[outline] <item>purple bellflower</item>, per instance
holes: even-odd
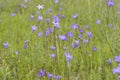
[[[75,30],[79,27],[78,24],[74,24],[70,27]]]
[[[46,73],[44,69],[43,69],[38,73],[38,77],[42,77],[46,75]]]
[[[6,48],[10,47],[9,46],[8,42],[4,43],[3,42],[3,46]]]
[[[114,2],[112,0],[108,0],[107,5],[108,3],[109,8],[110,7],[114,6]]]
[[[67,40],[67,38],[65,34],[64,35],[60,35],[59,38],[60,40],[65,41]]]
[[[32,32],[35,32],[33,31],[37,30],[37,26],[33,25],[35,26],[30,27],[32,28]]]

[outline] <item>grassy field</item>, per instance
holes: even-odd
[[[120,70],[120,64],[119,66],[120,58],[120,28],[119,30],[120,24],[120,0],[57,0],[41,0],[0,0],[0,80],[119,80]]]

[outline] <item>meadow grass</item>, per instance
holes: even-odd
[[[114,0],[114,6],[110,7],[107,4],[105,0],[59,0],[59,3],[55,4],[54,0],[31,0],[26,3],[22,0],[0,0],[0,80],[55,80],[54,78],[50,79],[47,78],[47,72],[57,76],[61,76],[61,80],[117,80],[118,76],[112,73],[112,69],[118,65],[114,60],[114,56],[119,55],[120,40],[119,35],[120,35],[120,31],[119,27],[120,23],[119,15],[117,14],[118,10],[118,5],[120,2],[119,0]],[[57,15],[59,18],[60,28],[56,29],[53,24],[53,16]],[[67,40],[63,41],[59,39],[59,35],[66,34],[66,36],[69,31],[73,32],[74,36],[72,37],[67,36]],[[73,58],[70,62],[70,65],[68,66],[64,52],[69,52]],[[45,34],[47,28],[51,28],[54,30],[47,37]],[[43,68],[46,72],[44,76],[40,77],[39,78],[38,74]],[[81,39],[78,38],[79,32],[80,29],[84,30],[82,34],[83,38]],[[74,49],[73,46],[76,40],[80,40],[79,41],[79,45]],[[75,30],[70,27],[74,24],[78,24],[79,27]],[[37,29],[33,33],[31,28],[33,25],[37,25]],[[92,38],[89,38],[86,34],[87,31],[92,32]],[[9,47],[5,48],[2,44],[8,41]],[[40,4],[45,6],[41,11],[37,7]],[[39,21],[37,19],[38,15],[43,16],[43,20]],[[38,37],[37,32],[41,32],[43,33],[42,37]],[[56,54],[55,58],[51,58],[50,53],[54,53]],[[76,15],[74,14],[78,14],[78,18],[72,18],[72,15]],[[101,23],[99,25],[95,22],[100,19]],[[28,8],[21,7],[20,4],[24,4]],[[30,20],[30,15],[34,15],[34,19]],[[56,48],[55,50],[51,50],[51,46],[55,46]],[[112,63],[107,63],[108,59],[112,59]],[[83,43],[83,39],[88,40],[88,43]],[[48,18],[50,19],[50,23],[47,23],[46,20]],[[28,47],[26,50],[23,45],[27,45]],[[12,12],[16,14],[15,16],[11,16]],[[97,48],[97,50],[93,50],[93,46]],[[52,9],[52,12],[49,12],[49,9]],[[112,23],[112,26],[107,26]],[[62,16],[63,15],[66,17],[62,18]],[[65,47],[68,49],[64,50],[64,48]],[[86,28],[87,25],[90,28]],[[28,42],[25,43],[26,39]],[[15,52],[18,51],[18,54]],[[59,9],[62,8],[62,10]],[[58,80],[60,79],[55,79]]]

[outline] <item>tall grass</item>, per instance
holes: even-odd
[[[26,3],[22,0],[0,0],[0,80],[55,80],[55,78],[49,79],[47,77],[47,72],[57,76],[61,76],[61,80],[116,80],[118,77],[118,75],[113,75],[112,70],[117,65],[114,61],[114,56],[119,54],[120,50],[119,49],[119,43],[120,39],[119,37],[120,33],[119,27],[120,23],[119,15],[117,14],[118,10],[118,5],[120,2],[117,0],[115,1],[114,6],[110,7],[107,4],[105,0],[96,0],[98,1],[90,0],[59,0],[59,3],[55,4],[54,0],[31,0]],[[60,29],[56,29],[53,24],[53,16],[57,16],[55,15],[59,16],[60,21]],[[68,66],[64,52],[69,53],[74,58],[70,61],[70,65]],[[59,39],[59,35],[64,35],[65,33],[67,36],[67,40],[63,41]],[[47,28],[51,28],[54,30],[47,36],[45,35]],[[45,75],[42,77],[37,76],[41,70],[45,70]],[[70,27],[74,24],[78,24],[79,28],[74,30]],[[79,30],[81,29],[84,30],[82,34],[83,38],[79,39],[78,36],[80,34]],[[75,40],[79,40],[79,44],[76,48],[72,48],[75,43]],[[40,10],[36,7],[40,4],[45,6],[43,10]],[[10,43],[9,44],[9,48],[5,48],[2,44],[6,42]],[[92,32],[92,38],[89,38],[86,34],[86,32]],[[67,34],[70,30],[74,35],[73,37],[69,37]],[[37,21],[38,15],[43,16],[43,20]],[[33,33],[31,27],[36,25],[37,29]],[[42,37],[38,37],[37,32],[41,32],[43,33]],[[108,59],[110,59],[114,62],[111,64],[107,63]],[[55,58],[50,58],[52,53],[56,54]],[[75,19],[71,17],[76,14],[79,16]],[[101,23],[99,25],[95,22],[100,19]],[[34,15],[34,19],[30,20],[30,15]],[[50,23],[46,23],[46,19],[50,18]],[[51,50],[51,46],[55,46],[56,48],[55,50]],[[83,43],[83,39],[88,40],[88,43]],[[25,43],[29,48],[25,49],[24,48]],[[16,14],[15,16],[11,16],[12,12]],[[24,4],[28,8],[24,8],[24,6],[20,4]],[[93,46],[97,48],[97,50],[93,50]],[[52,12],[49,12],[49,9],[52,9]],[[112,27],[107,25],[112,24]],[[64,47],[68,48],[65,51]],[[62,16],[63,15],[66,17],[62,18]],[[90,28],[86,28],[87,25]],[[27,40],[27,43],[24,42]],[[18,51],[18,54],[15,52]],[[62,8],[62,10],[59,9]]]

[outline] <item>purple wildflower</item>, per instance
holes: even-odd
[[[67,38],[66,35],[61,35],[60,34],[59,39],[64,41],[68,39]]]
[[[52,12],[52,8],[51,8],[47,10],[50,12]]]
[[[108,27],[112,27],[112,24],[108,24],[107,28]]]
[[[68,32],[68,36],[73,37],[74,35],[72,32]]]
[[[79,39],[83,39],[83,37],[80,33],[78,36]]]
[[[110,64],[112,64],[112,60],[110,59],[109,59],[106,61]]]
[[[55,0],[53,1],[57,4],[59,1],[60,0]]]
[[[58,29],[60,28],[60,26],[58,22],[54,23],[56,22],[53,22],[55,28]]]
[[[97,49],[98,48],[94,46],[93,49],[93,51],[96,51]]]
[[[62,11],[63,9],[64,8],[60,7],[59,10]]]
[[[8,42],[4,43],[3,42],[3,46],[6,48],[10,47],[9,46]]]
[[[73,46],[73,48],[77,48],[75,47],[79,46],[79,40],[75,40],[75,42]]]
[[[53,23],[55,28],[59,29],[60,28],[59,23],[59,17],[57,16],[53,16]]]
[[[57,16],[53,16],[53,22],[57,23],[58,21],[59,23],[59,17]]]
[[[25,43],[24,45],[24,49],[27,49],[28,47]]]
[[[35,26],[30,27],[32,28],[32,32],[35,32],[33,31],[37,30],[37,26],[33,25]]]
[[[120,11],[118,11],[117,14],[120,15]]]
[[[119,75],[118,80],[120,80],[120,76]]]
[[[43,16],[38,16],[37,20],[39,21],[43,20]]]
[[[87,32],[87,36],[90,38],[92,38],[92,32]]]
[[[68,66],[70,66],[70,62],[73,58],[73,56],[70,56],[72,55],[68,52],[67,54],[65,51],[66,62],[67,60]]]
[[[43,69],[38,73],[38,77],[43,77],[46,73],[44,69]]]
[[[52,53],[51,55],[50,53],[51,58],[55,58],[56,54]]]
[[[74,24],[70,27],[75,30],[79,27],[78,24]]]
[[[16,16],[16,13],[12,13],[11,16]]]
[[[18,51],[15,52],[17,56],[19,53]]]
[[[113,68],[112,71],[115,75],[116,74],[120,75],[120,67],[118,66],[117,68]]]
[[[96,24],[100,24],[101,22],[101,20],[97,20],[96,23]]]
[[[87,39],[83,39],[83,43],[88,43],[89,41]]]
[[[83,33],[83,29],[81,29],[79,31],[81,35]]]
[[[58,17],[62,16],[58,13],[57,16]]]
[[[50,18],[47,18],[46,21],[48,24],[50,22]]]
[[[112,7],[114,4],[114,2],[110,0],[107,2],[107,3],[109,7]]]
[[[47,73],[47,76],[50,80],[53,76],[53,74]]]
[[[36,7],[40,10],[42,10],[44,8],[42,4],[41,6],[40,4]]]
[[[55,46],[51,46],[51,48],[53,51],[57,48]]]
[[[42,37],[43,33],[41,32],[39,32],[37,33],[38,37]]]
[[[78,14],[76,14],[71,17],[75,19],[78,17]]]
[[[46,31],[46,36],[47,36],[54,30],[51,28],[47,28]]]
[[[84,27],[88,29],[89,27],[89,25],[87,25]]]
[[[54,76],[54,78],[57,80],[59,80],[63,77],[59,76]]]
[[[120,55],[114,57],[116,62],[120,62]]]
[[[65,18],[65,15],[62,15],[62,18]]]
[[[34,16],[32,15],[30,15],[30,20],[33,20],[34,18]]]
[[[64,47],[64,50],[67,50],[67,47]]]

